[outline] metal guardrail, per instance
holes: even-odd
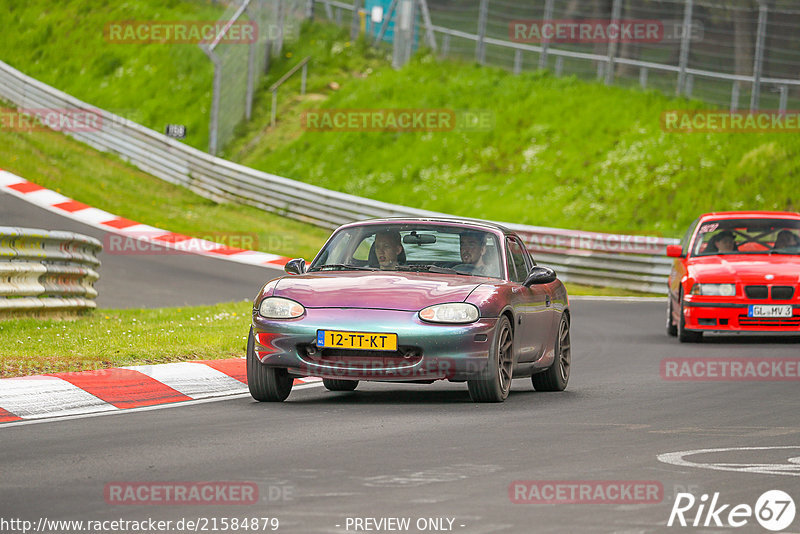
[[[379,217],[431,217],[451,215],[396,205],[337,192],[253,169],[213,156],[118,116],[94,107],[28,76],[0,61],[0,97],[21,108],[84,111],[98,115],[98,128],[64,132],[99,150],[116,154],[145,172],[171,183],[183,186],[206,198],[238,202],[328,229],[353,221]],[[666,294],[666,277],[669,272],[669,262],[664,256],[666,245],[679,242],[674,239],[594,233],[505,223],[509,227],[520,232],[537,260],[554,266],[563,280]]]
[[[22,312],[55,312],[76,311],[95,308],[97,292],[92,285],[100,276],[96,270],[100,264],[96,254],[103,248],[97,239],[71,232],[9,227],[0,227],[0,315]]]

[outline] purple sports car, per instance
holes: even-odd
[[[436,380],[466,381],[471,399],[477,402],[502,402],[508,395],[512,378],[530,377],[536,391],[563,391],[570,375],[570,315],[566,290],[552,269],[536,265],[518,235],[498,225],[483,222],[440,219],[397,219],[392,218],[346,224],[335,231],[309,266],[301,259],[291,260],[284,269],[290,274],[267,282],[254,300],[253,317],[247,348],[247,375],[251,396],[260,401],[284,401],[289,395],[296,377],[321,376],[326,388],[333,391],[353,391],[360,380],[431,383]]]

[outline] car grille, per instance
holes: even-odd
[[[791,286],[773,286],[771,289],[771,295],[773,300],[787,300],[791,299],[794,295],[795,288]]]
[[[739,324],[743,326],[770,327],[779,327],[796,328],[800,327],[800,316],[796,315],[792,317],[776,318],[748,317],[747,315],[739,315]]]
[[[768,289],[766,285],[749,285],[745,287],[745,293],[748,298],[753,299],[767,299],[768,295]]]
[[[361,370],[396,369],[410,367],[422,360],[422,351],[413,347],[399,347],[399,351],[377,351],[342,349],[323,349],[311,354],[307,353],[304,357],[309,363],[339,368],[353,368]]]

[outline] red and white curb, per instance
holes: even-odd
[[[124,367],[92,371],[59,373],[14,378],[0,379],[0,423],[109,412],[120,412],[125,410],[247,393],[246,360],[242,358],[219,360],[204,360],[154,365]],[[321,378],[296,378],[293,384],[319,383]]]
[[[0,169],[0,190],[55,213],[103,230],[169,249],[253,265],[277,267],[285,265],[289,258],[273,254],[226,246],[221,244],[172,232],[136,222],[87,205],[36,184],[7,171]]]

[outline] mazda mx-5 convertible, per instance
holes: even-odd
[[[536,265],[518,235],[496,224],[444,219],[381,219],[348,224],[337,229],[308,267],[303,259],[290,260],[284,268],[289,275],[269,281],[255,297],[247,353],[247,374],[250,393],[258,401],[285,401],[296,377],[321,376],[328,391],[353,391],[361,381],[432,383],[437,380],[466,381],[471,399],[477,402],[502,402],[508,396],[512,378],[531,377],[534,389],[541,391],[563,391],[567,385],[571,363],[569,310],[567,292],[552,269]]]
[[[800,334],[800,213],[786,212],[722,212],[703,215],[690,226],[681,245],[667,246],[667,255],[675,258],[668,284],[667,332],[685,342],[701,341],[704,332],[741,333],[775,333]]]

